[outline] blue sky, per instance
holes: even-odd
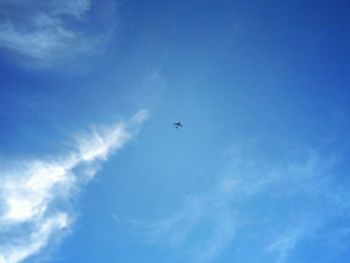
[[[187,1],[41,0],[5,0],[0,3],[0,231],[0,263],[71,262],[95,263],[142,262],[162,263],[257,262],[291,263],[296,262],[348,262],[350,241],[349,114],[350,4],[346,1],[263,1],[191,0]],[[183,129],[174,129],[171,124],[181,119]]]

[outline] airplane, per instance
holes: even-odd
[[[175,127],[176,129],[180,127],[183,127],[180,121],[177,122],[172,124],[176,126]]]

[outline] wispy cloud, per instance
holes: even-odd
[[[244,258],[246,262],[255,262],[265,257],[270,262],[282,263],[287,262],[290,255],[298,246],[301,241],[311,237],[317,240],[317,232],[331,221],[342,216],[350,208],[343,203],[349,203],[350,199],[345,189],[340,189],[334,177],[338,172],[337,168],[342,160],[336,155],[324,155],[313,149],[297,149],[285,151],[277,158],[251,147],[234,147],[229,152],[229,157],[223,166],[224,168],[216,175],[217,183],[213,188],[195,193],[184,204],[183,209],[163,220],[156,220],[151,223],[133,222],[134,226],[141,230],[150,244],[156,243],[167,244],[186,254],[187,262],[216,262],[222,254],[229,251],[236,258]]]
[[[30,1],[2,1],[0,4],[0,46],[8,50],[12,51],[15,58],[20,59],[20,62],[24,62],[33,67],[47,67],[63,61],[71,61],[75,58],[93,51],[101,41],[106,37],[101,34],[93,34],[84,28],[89,26],[89,11],[91,7],[91,0],[75,0],[77,1],[63,0],[59,1],[55,0],[43,1],[45,0],[34,0]]]
[[[267,250],[271,253],[276,253],[277,255],[275,263],[281,263],[286,262],[289,253],[294,249],[297,244],[305,235],[308,231],[308,229],[298,225],[294,229],[290,229],[279,234],[275,240],[268,246]]]
[[[53,238],[63,232],[62,230],[67,228],[73,219],[69,212],[69,201],[77,188],[82,184],[93,178],[101,162],[107,160],[110,155],[121,147],[136,134],[140,125],[147,118],[148,112],[144,110],[134,115],[129,122],[121,122],[109,127],[95,127],[92,133],[77,136],[76,149],[61,156],[41,160],[23,161],[18,161],[6,169],[2,169],[2,181],[0,187],[0,233],[2,237],[0,241],[0,263],[14,263],[19,262],[28,257],[39,252]]]
[[[231,198],[236,186],[234,181],[224,180],[215,187],[206,192],[196,193],[186,197],[186,201],[182,209],[168,218],[148,223],[136,220],[132,220],[129,222],[132,227],[137,229],[138,236],[140,232],[144,242],[150,244],[158,243],[167,244],[174,248],[181,248],[182,254],[188,259],[183,262],[209,262],[215,259],[226,247],[234,237],[236,228],[241,224],[235,216],[235,211],[231,209]]]

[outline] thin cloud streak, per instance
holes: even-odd
[[[122,122],[109,127],[97,128],[89,135],[79,136],[80,140],[76,142],[76,150],[55,158],[48,160],[20,161],[9,170],[5,170],[0,189],[0,234],[6,238],[0,241],[0,263],[15,263],[20,262],[26,258],[39,252],[46,246],[53,237],[59,236],[63,229],[67,228],[73,219],[68,210],[69,202],[77,188],[94,177],[101,162],[106,161],[111,154],[119,149],[129,140],[136,135],[135,128],[138,128],[147,117],[147,111],[143,110],[134,115],[129,122]],[[135,117],[139,121],[135,124]]]
[[[237,257],[250,257],[251,262],[266,256],[270,262],[285,263],[301,241],[311,236],[316,237],[319,230],[334,218],[338,218],[349,212],[349,207],[343,204],[349,203],[350,199],[345,189],[340,190],[333,179],[341,160],[335,155],[323,156],[317,151],[308,149],[289,151],[277,161],[261,152],[256,151],[251,147],[237,147],[230,150],[229,159],[218,176],[217,183],[213,188],[192,195],[184,205],[183,209],[163,220],[146,223],[139,222],[130,226],[138,229],[150,244],[166,244],[181,251],[188,260],[185,262],[217,262],[221,254],[227,252],[229,247],[230,253],[235,253]],[[244,251],[253,251],[245,255]]]

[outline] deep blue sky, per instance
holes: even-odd
[[[22,175],[17,168],[25,163],[32,167],[36,160],[60,165],[78,178],[66,195],[49,188],[45,211],[19,222],[5,214],[10,204],[4,195],[14,190],[16,198],[23,198],[22,190],[3,187],[0,207],[1,221],[5,230],[0,233],[0,248],[19,250],[31,243],[30,238],[55,211],[63,211],[70,219],[63,234],[55,228],[41,247],[24,258],[24,262],[114,262],[238,262],[242,263],[259,262],[348,262],[350,239],[349,150],[350,10],[349,1],[229,1],[225,0],[177,1],[94,1],[82,0],[61,2],[34,0],[29,8],[19,1],[0,3],[3,13],[0,17],[0,163],[3,167],[3,179],[15,183]],[[110,127],[116,123],[124,123],[130,138],[121,150],[106,139],[108,154],[86,164],[80,142],[82,136],[97,130],[108,137]],[[14,246],[13,228],[19,231],[31,224],[32,232],[27,231],[21,248]],[[147,110],[149,116],[142,126],[135,128],[130,120],[141,109]],[[62,160],[76,151],[82,154],[75,163],[67,168]],[[88,182],[79,175],[85,173],[85,164],[94,171],[94,177]],[[9,255],[0,253],[0,263],[23,262],[19,260],[8,261]],[[183,129],[175,130],[171,123],[182,120]],[[41,178],[52,176],[50,171]]]

